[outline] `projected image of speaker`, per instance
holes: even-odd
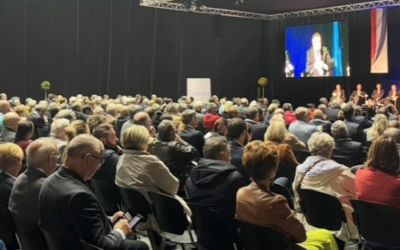
[[[326,23],[303,26],[289,27],[286,30],[285,68],[284,69],[286,77],[340,77],[349,76],[348,63],[348,22],[333,22],[331,23]]]

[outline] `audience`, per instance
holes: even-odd
[[[207,113],[204,115],[203,120],[203,127],[205,132],[211,131],[213,128],[216,121],[220,118],[217,113],[217,106],[213,103],[209,103],[207,106]]]
[[[32,122],[30,121],[20,121],[18,125],[17,130],[14,141],[17,145],[21,147],[21,148],[24,152],[31,142],[31,139],[33,135],[34,131],[34,126]]]
[[[22,217],[29,219],[39,224],[39,213],[38,209],[39,193],[43,183],[46,178],[55,172],[59,151],[55,143],[50,138],[39,138],[30,144],[26,151],[26,158],[27,170],[18,176],[15,181],[14,185],[12,189],[8,207],[10,211],[17,214]]]
[[[326,120],[323,111],[319,109],[316,109],[314,112],[314,117],[312,121],[311,119],[311,123],[312,125],[321,126],[323,132],[330,134],[331,134],[331,128],[332,124],[331,122]]]
[[[268,108],[267,110],[267,114],[264,121],[265,124],[268,124],[272,118],[276,109],[278,109],[278,105],[275,103],[271,103]]]
[[[228,133],[227,127],[228,123],[228,119],[227,121],[226,119],[221,117],[216,121],[212,130],[204,135],[204,139],[207,140],[211,138],[218,137],[220,137],[224,139],[227,139]]]
[[[18,145],[11,143],[0,144],[0,205],[8,208],[9,199],[11,192],[12,188],[19,173],[22,167],[22,162],[24,158],[24,154],[22,150]]]
[[[391,121],[388,121],[388,128],[395,128],[400,129],[400,122],[396,120],[397,121],[393,120],[389,120]]]
[[[344,249],[344,241],[352,239],[358,239],[358,232],[353,222],[352,215],[353,209],[350,203],[350,199],[355,199],[355,191],[354,176],[350,171],[350,169],[330,159],[331,158],[334,146],[334,141],[332,137],[325,133],[314,133],[310,138],[308,142],[308,147],[310,151],[311,155],[301,164],[297,168],[295,179],[293,186],[295,201],[295,209],[298,214],[301,214],[300,199],[297,189],[308,189],[334,196],[339,199],[344,209],[347,218],[347,222],[350,232],[347,232],[345,225],[338,231],[332,232],[333,235],[339,239],[339,249]],[[306,226],[308,226],[306,222],[304,222]]]
[[[195,126],[196,126],[198,122],[196,116],[196,112],[192,110],[187,110],[182,113],[182,121],[184,125],[184,129],[178,134],[182,139],[183,140],[193,146],[200,154],[200,156],[203,156],[203,152],[202,152],[205,140],[204,137],[203,133],[197,130],[195,130]]]
[[[120,130],[120,132],[121,138],[126,129],[127,129],[133,125],[134,124],[134,120],[133,120],[136,113],[143,111],[143,110],[142,106],[137,105],[133,105],[128,111],[130,119],[128,120],[124,123],[123,124]]]
[[[351,166],[362,164],[366,158],[366,152],[363,146],[360,142],[352,141],[349,136],[346,124],[342,121],[335,121],[332,126],[332,133],[334,140],[335,145],[333,150],[332,157],[337,160],[346,158],[351,160],[353,164],[346,167],[353,167]]]
[[[68,141],[70,141],[75,137],[78,135],[83,134],[90,134],[90,130],[88,124],[81,120],[76,120],[72,122],[71,122],[69,126],[64,129],[66,136],[67,134]]]
[[[368,142],[372,142],[376,139],[383,134],[384,131],[388,128],[388,124],[387,117],[381,114],[376,114],[375,117],[373,124],[371,128],[367,130],[366,134],[366,138]]]
[[[262,141],[264,139],[264,135],[268,127],[266,124],[260,123],[258,109],[254,107],[249,107],[251,108],[247,108],[245,121],[252,126],[252,140],[258,140]]]
[[[40,225],[47,233],[51,233],[52,242],[57,244],[57,249],[81,249],[79,239],[81,239],[90,244],[105,249],[144,250],[149,249],[145,243],[125,239],[132,233],[127,220],[123,219],[116,221],[122,217],[123,213],[119,212],[114,215],[110,221],[95,196],[86,183],[95,173],[101,165],[104,148],[102,143],[97,139],[90,135],[78,135],[70,141],[66,149],[66,158],[62,167],[54,174],[48,177],[43,183],[39,197],[39,215]]]
[[[12,112],[8,112],[8,113],[4,115],[3,120],[4,129],[3,130],[0,134],[0,143],[14,142],[16,133],[20,119],[20,118],[17,113]]]
[[[0,134],[4,129],[3,121],[4,115],[11,111],[11,107],[9,102],[7,100],[1,99],[0,102]]]
[[[47,115],[48,107],[47,103],[38,103],[40,104],[36,105],[33,111],[28,119],[29,120],[34,123],[34,132],[33,139],[35,139],[48,136],[49,130],[49,119]]]
[[[362,114],[362,110],[361,106],[357,105],[355,106],[354,107],[355,113],[354,122],[360,125],[362,125],[363,128],[366,129],[370,128],[372,125],[372,121],[371,121],[364,116]]]
[[[310,120],[310,114],[308,109],[304,107],[300,107],[295,110],[296,121],[292,123],[289,127],[289,131],[293,134],[301,141],[305,143],[306,143],[313,133],[319,131],[317,126],[309,124]]]
[[[282,107],[282,108],[285,112],[284,114],[285,124],[291,125],[289,124],[293,123],[296,119],[295,114],[294,114],[292,105],[289,103],[284,103]]]
[[[364,146],[366,140],[365,135],[363,131],[364,130],[363,125],[358,124],[354,122],[354,116],[355,118],[354,110],[353,106],[350,104],[348,104],[344,106],[343,110],[344,118],[345,118],[344,122],[346,125],[348,130],[349,136],[353,141],[357,141],[363,144]]]
[[[338,120],[338,115],[341,110],[340,111],[340,106],[339,104],[335,102],[331,102],[329,105],[329,108],[327,109],[325,113],[326,115],[326,119],[332,122]]]
[[[385,136],[390,137],[395,140],[398,150],[400,156],[400,129],[396,128],[389,128],[385,130],[383,134]]]

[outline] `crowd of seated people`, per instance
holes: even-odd
[[[60,249],[80,249],[79,239],[104,249],[149,249],[143,241],[131,239],[132,231],[126,220],[120,220],[123,213],[107,214],[90,187],[90,179],[104,181],[116,188],[135,189],[151,203],[149,191],[168,195],[178,201],[186,215],[188,223],[192,225],[191,205],[216,209],[226,217],[233,232],[238,231],[233,219],[258,226],[271,228],[285,235],[288,241],[284,244],[306,248],[316,243],[322,249],[344,249],[345,242],[360,239],[351,215],[353,211],[350,200],[355,199],[398,207],[400,200],[393,195],[398,188],[399,172],[400,132],[397,111],[391,107],[381,107],[373,119],[361,115],[359,105],[330,103],[323,99],[317,110],[312,104],[294,109],[290,103],[285,103],[282,109],[278,100],[273,100],[269,106],[266,98],[249,102],[247,98],[220,99],[214,95],[206,104],[184,95],[175,102],[169,98],[160,98],[154,95],[150,99],[142,95],[110,97],[94,95],[90,97],[79,95],[67,98],[50,93],[47,100],[38,101],[28,98],[24,104],[15,96],[9,101],[4,94],[0,104],[0,205],[33,221],[49,234],[52,241],[60,243]],[[308,223],[303,213],[298,189],[314,190],[338,198],[347,217],[348,232],[344,227],[337,231],[319,230]],[[154,231],[156,244],[162,244],[162,232],[153,213],[145,223],[140,223],[137,229],[141,231],[150,229]],[[271,186],[283,184],[294,201],[276,193]],[[166,249],[175,249],[176,245],[167,240]],[[380,185],[374,178],[382,179],[385,185]],[[382,188],[383,194],[372,192]],[[300,153],[309,157],[298,158]]]

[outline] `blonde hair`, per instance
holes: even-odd
[[[22,161],[24,157],[24,153],[22,149],[17,145],[13,143],[5,143],[0,145],[0,169],[10,164],[14,164],[17,161]]]
[[[127,129],[123,134],[121,140],[122,145],[125,149],[144,150],[145,150],[149,141],[150,135],[148,131],[144,126],[137,125],[133,125]]]
[[[286,127],[286,126],[283,120],[274,120],[276,121],[271,122],[264,136],[264,140],[267,141],[274,141],[280,143],[281,143],[285,140],[287,132]]]
[[[231,101],[226,101],[224,105],[224,112],[227,113],[228,113],[228,110],[231,109],[229,108],[233,106],[233,102]]]
[[[278,107],[279,106],[275,103],[271,103],[273,104],[270,104],[267,110],[269,114],[271,114],[275,112],[275,111]]]
[[[387,128],[388,127],[388,123],[387,118],[385,115],[381,114],[377,114],[375,117],[372,127],[368,130],[367,131],[367,140],[370,141],[377,139],[378,137],[382,135]]]
[[[74,121],[68,126],[64,129],[65,132],[70,142],[75,136],[82,134],[89,134],[89,128],[87,124],[83,121],[81,120],[77,120],[75,121]]]

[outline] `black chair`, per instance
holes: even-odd
[[[293,173],[292,168],[286,164],[280,163],[278,167],[278,169],[275,176],[275,179],[282,177],[288,178],[287,179],[291,182],[289,183],[293,183],[294,179],[295,173]]]
[[[239,221],[237,221],[241,241],[245,250],[263,250],[267,249],[280,250],[288,250],[289,248],[285,240],[285,236],[279,232],[270,228],[260,227],[254,225]]]
[[[10,250],[20,249],[20,248],[16,235],[16,231],[14,222],[12,218],[11,214],[8,209],[3,206],[0,205],[0,238],[5,244],[7,249]]]
[[[121,202],[120,196],[118,188],[105,181],[96,179],[91,179],[91,185],[93,190],[101,205],[105,211],[108,216],[112,216],[117,212],[121,210],[120,208]]]
[[[16,213],[11,213],[11,214],[15,224],[18,237],[21,246],[23,250],[46,250],[47,248],[46,242],[42,233],[38,225],[33,221],[29,219],[23,217]]]
[[[193,222],[198,240],[199,246],[203,247],[208,250],[218,250],[222,249],[227,250],[232,250],[236,249],[236,238],[234,234],[237,230],[233,219],[227,218],[221,210],[217,208],[212,208],[190,204],[189,205],[192,212],[192,216]]]
[[[82,240],[80,240],[81,244],[82,250],[103,250],[103,249],[90,244]]]
[[[161,235],[163,238],[160,250],[164,250],[166,239],[171,240],[169,241],[181,244],[184,250],[184,244],[191,244],[195,245],[197,241],[196,236],[191,229],[185,213],[183,207],[178,200],[171,196],[154,192],[148,192],[149,195],[152,201],[152,209],[158,225],[162,231]]]
[[[149,215],[151,215],[152,211],[151,207],[149,203],[144,196],[138,191],[134,189],[128,188],[119,187],[119,189],[121,196],[123,205],[125,209],[125,210],[129,209],[136,214],[139,214],[143,216],[141,223],[146,223],[148,219]],[[157,250],[158,246],[155,239],[155,233],[157,233],[150,229],[146,230],[152,246],[153,250]]]
[[[308,151],[303,150],[299,151],[294,151],[294,153],[298,162],[301,163],[303,163],[310,155],[311,157],[311,153]]]
[[[333,154],[332,159],[332,160],[336,161],[336,162],[341,164],[349,168],[353,167],[355,165],[352,158],[348,157],[338,156],[334,156]]]
[[[51,250],[56,249],[63,249],[63,241],[54,234],[53,234],[46,230],[41,227],[40,228],[41,232],[45,239],[47,247],[47,249]]]
[[[287,200],[289,206],[293,211],[294,209],[294,205],[292,197],[289,190],[286,187],[276,183],[275,182],[272,186],[271,184],[271,191],[274,193],[284,196]]]
[[[351,203],[354,209],[353,215],[354,221],[358,229],[361,236],[367,241],[375,242],[389,247],[391,246],[393,247],[400,246],[400,239],[399,235],[400,231],[400,212],[396,207],[392,207],[378,204],[369,203],[364,201],[356,200],[351,200]]]

